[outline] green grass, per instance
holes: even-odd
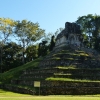
[[[58,73],[54,73],[54,75],[65,75],[63,76],[69,75],[73,75],[71,74],[66,74]]]
[[[75,67],[77,66],[71,65],[73,66],[58,66],[54,68],[65,69],[65,70],[68,69],[79,69]]]
[[[84,53],[80,53],[80,56],[87,56],[85,57],[90,56],[88,54]]]
[[[36,68],[39,63],[42,59],[43,58],[40,58],[35,60],[25,64],[16,68],[14,68],[4,73],[0,74],[0,82],[8,83],[12,80],[11,79],[15,78],[13,79],[17,79],[21,74],[24,70],[32,68]]]
[[[95,97],[91,96],[87,97],[83,96],[67,96],[69,97],[65,96],[58,96],[60,97],[54,96],[36,96],[26,97],[20,96],[22,97],[0,97],[1,100],[100,100],[100,97]]]
[[[56,60],[60,60],[62,58],[58,57],[54,57],[50,59]]]
[[[96,81],[83,79],[81,80],[82,79],[77,79],[65,78],[60,78],[48,77],[50,78],[46,78],[46,80],[53,81],[65,81],[78,82],[100,82],[100,81],[97,81],[95,80]]]
[[[18,97],[19,96],[32,96],[27,94],[26,95],[24,94],[16,93],[4,90],[0,89],[0,97],[5,97],[14,96]],[[0,98],[0,100],[1,100],[1,99]]]
[[[78,50],[75,51],[78,53],[84,53],[84,51]]]
[[[100,68],[78,68],[74,65],[69,65],[71,66],[59,66],[55,67],[55,68],[68,70],[69,69],[74,69],[72,70],[76,69],[77,70],[78,69],[83,70],[87,70],[91,71],[96,70],[94,71],[98,70],[96,71],[100,70]]]
[[[7,91],[0,89],[0,100],[100,100],[100,95],[79,95],[81,96],[77,95],[62,95],[64,96],[60,95],[56,95],[44,96],[39,95],[41,96],[30,95],[26,94],[20,94],[12,92]]]

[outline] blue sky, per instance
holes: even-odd
[[[88,14],[95,14],[100,15],[100,0],[0,0],[0,17],[9,18],[13,19],[14,20],[21,20],[26,19],[35,23],[38,22],[41,28],[46,30],[46,33],[53,32],[53,33],[58,29],[61,27],[64,28],[64,26],[65,22],[69,21],[70,22],[75,22],[79,16],[87,15]]]

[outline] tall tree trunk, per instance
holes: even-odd
[[[3,72],[2,67],[2,59],[3,51],[3,47],[1,45],[1,49],[0,53],[1,51],[0,60],[0,72],[2,73]]]
[[[25,59],[24,57],[25,53],[24,51],[25,47],[25,43],[23,39],[23,45],[22,56],[22,63],[25,64]]]

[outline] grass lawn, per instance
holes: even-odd
[[[86,95],[80,96],[76,96],[70,95],[58,96],[60,95],[56,96],[52,96],[54,95],[50,96],[37,96],[24,94],[20,94],[12,92],[2,90],[1,88],[0,90],[0,100],[100,100],[100,95],[88,95],[84,96]]]

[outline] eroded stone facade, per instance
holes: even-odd
[[[68,45],[73,44],[71,45],[79,46],[79,48],[82,44],[83,38],[81,34],[80,26],[75,23],[71,23],[67,22],[65,24],[65,29],[60,32],[57,37],[55,47],[59,47]]]

